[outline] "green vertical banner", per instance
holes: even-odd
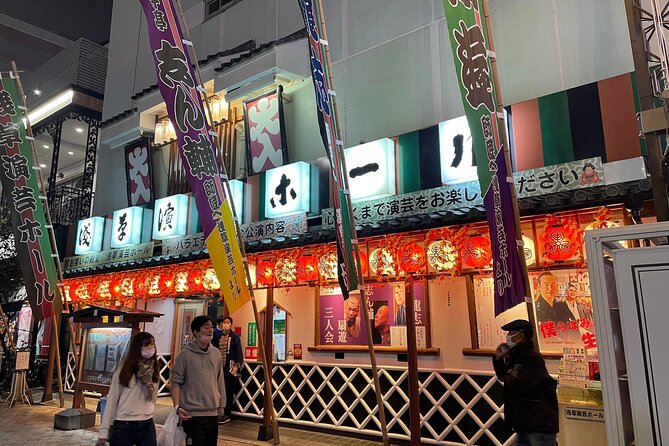
[[[8,200],[8,204],[11,214],[17,254],[33,316],[37,320],[60,315],[62,311],[61,299],[57,284],[58,278],[52,250],[37,178],[37,167],[33,157],[31,145],[23,119],[26,110],[22,105],[16,81],[11,75],[0,75],[0,180]]]
[[[497,112],[497,107],[493,73],[490,58],[487,26],[480,0],[444,0],[445,15],[452,48],[455,66],[464,108],[471,134],[479,181],[485,204],[493,257],[495,316],[525,301],[525,284],[522,266],[516,243],[517,235],[511,188],[513,183],[512,173],[508,172],[503,148],[502,131],[504,124],[503,116]]]

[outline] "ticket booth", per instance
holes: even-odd
[[[81,324],[82,334],[74,390],[73,408],[80,408],[84,403],[83,395],[85,391],[96,392],[106,396],[111,385],[112,377],[115,368],[122,360],[129,346],[131,337],[140,331],[140,324],[150,322],[163,315],[159,313],[127,307],[93,305],[71,314],[74,323]]]

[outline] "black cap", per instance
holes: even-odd
[[[525,320],[521,319],[517,319],[508,323],[501,327],[502,330],[509,331],[519,331],[524,333],[528,340],[533,338],[533,328],[531,323]]]

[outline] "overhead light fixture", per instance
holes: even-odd
[[[70,151],[68,151],[68,155],[74,155],[74,152]]]
[[[44,144],[43,147],[44,149],[48,149],[50,146],[48,144]]]
[[[33,92],[34,94],[39,96],[40,94],[41,96],[41,91],[38,89],[34,89]]]
[[[78,127],[74,130],[76,130],[76,132],[81,133],[83,133],[84,130],[82,129],[84,128]]]
[[[35,109],[27,115],[31,125],[33,125],[56,112],[62,109],[73,102],[74,90],[69,90],[64,93],[51,100],[45,104]]]
[[[44,164],[40,164],[41,169],[42,168],[45,168],[48,167]]]

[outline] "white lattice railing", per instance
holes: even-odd
[[[273,397],[278,419],[291,423],[380,436],[380,428],[371,371],[365,368],[318,364],[299,363],[295,364],[278,364],[273,367]],[[502,388],[493,374],[456,371],[421,371],[419,379],[422,441],[426,444],[453,445],[488,445],[501,446],[510,445],[513,441],[503,430]],[[409,407],[407,371],[401,368],[384,367],[379,370],[390,436],[399,439],[409,439]],[[260,364],[246,364],[242,388],[235,398],[236,413],[254,418],[262,417],[263,391],[263,372]]]
[[[165,396],[170,394],[169,390],[167,387],[169,380],[169,373],[170,369],[169,366],[171,355],[167,354],[165,355],[157,355],[158,364],[160,369],[160,383],[158,392],[158,396]],[[71,393],[74,392],[74,386],[76,378],[76,362],[73,352],[68,352],[66,372],[65,375],[64,390]]]

